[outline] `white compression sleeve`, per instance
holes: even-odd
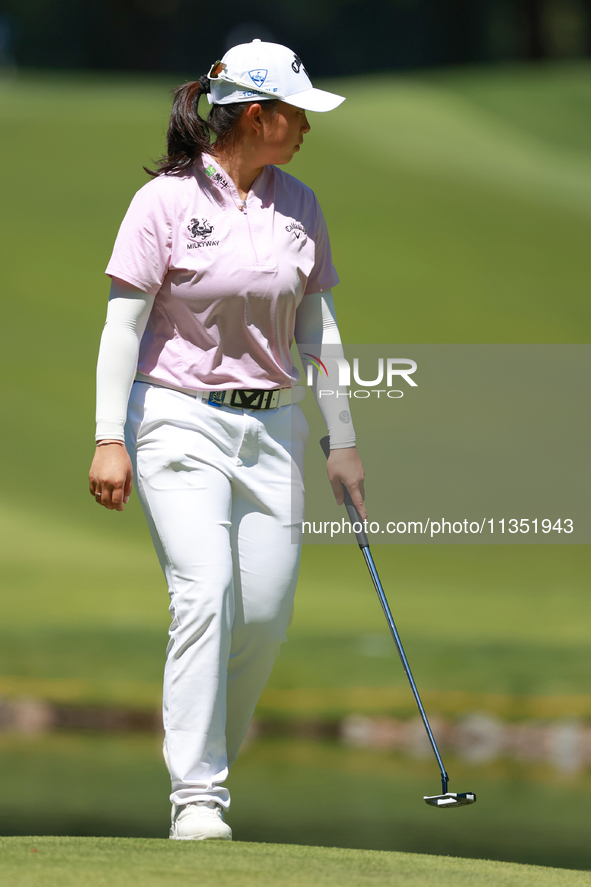
[[[331,450],[355,446],[355,434],[350,414],[347,388],[338,384],[338,366],[334,358],[345,358],[338,328],[332,292],[330,290],[322,293],[304,295],[296,313],[295,340],[305,367],[308,362],[303,353],[308,349],[313,349],[316,357],[326,365],[328,376],[324,378],[315,370],[314,385],[314,394],[329,433]],[[334,394],[327,396],[321,393],[330,389]]]
[[[120,288],[113,282],[110,295],[105,326],[102,334],[97,365],[97,379],[96,440],[107,439],[124,441],[124,428],[130,391],[137,368],[139,347],[154,301],[154,296],[132,288]]]

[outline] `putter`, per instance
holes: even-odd
[[[431,806],[442,808],[448,808],[465,806],[476,802],[476,795],[472,792],[455,793],[448,791],[449,778],[445,768],[432,731],[410,668],[377,571],[369,547],[369,543],[359,513],[353,503],[347,489],[344,485],[344,503],[359,545],[366,563],[400,658],[440,770],[442,786],[442,795],[424,796],[424,801]],[[330,454],[329,436],[321,438],[320,444],[326,457]],[[360,531],[355,529],[356,524]]]

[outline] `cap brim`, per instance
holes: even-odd
[[[283,98],[282,101],[305,110],[320,112],[324,112],[332,110],[339,106],[346,98],[320,89],[312,88]]]

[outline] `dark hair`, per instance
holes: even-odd
[[[244,110],[254,102],[239,102],[222,105],[213,105],[209,115],[206,120],[199,115],[198,108],[200,98],[211,90],[208,76],[201,76],[199,80],[186,83],[176,88],[173,92],[174,100],[167,135],[167,153],[157,160],[157,170],[144,169],[151,177],[185,170],[205,151],[215,154],[215,148],[212,144],[212,136],[215,136],[215,144],[227,146],[236,139],[238,122]],[[263,107],[273,115],[277,112],[279,100],[263,100]]]

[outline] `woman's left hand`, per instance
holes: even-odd
[[[347,489],[355,506],[359,513],[362,520],[367,520],[367,514],[364,503],[364,469],[356,447],[348,447],[341,449],[331,449],[327,463],[327,470],[329,479],[338,505],[342,505],[344,501],[343,483]]]

